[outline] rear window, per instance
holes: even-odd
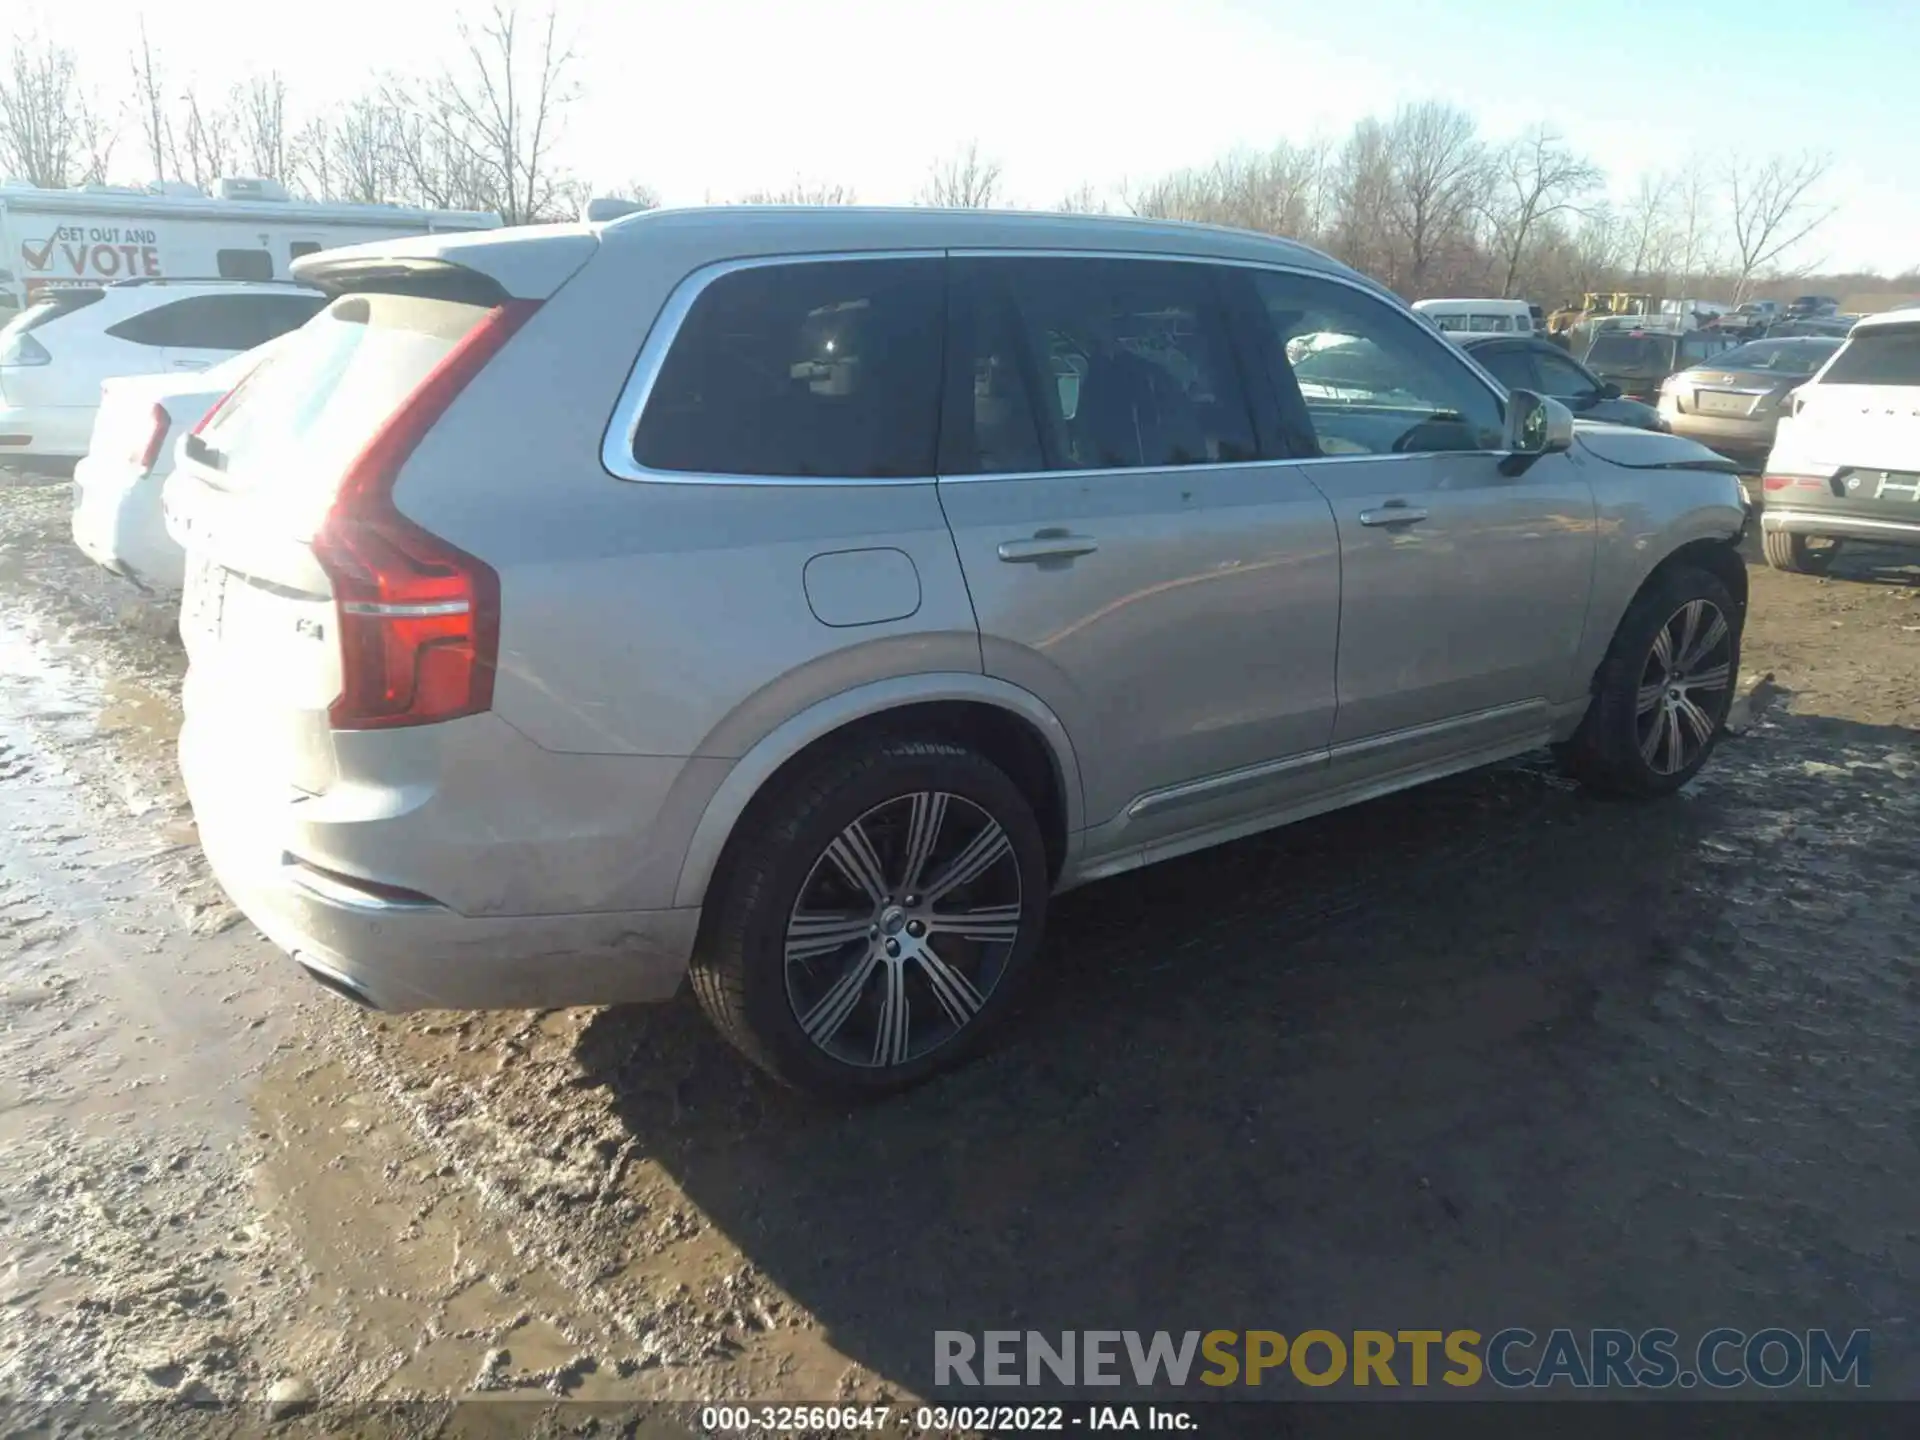
[[[651,390],[634,442],[634,459],[649,469],[713,474],[866,478],[931,476],[935,468],[943,325],[943,264],[937,258],[761,265],[721,276],[703,289],[678,333]]]
[[[105,291],[95,288],[72,288],[52,291],[17,313],[0,328],[0,346],[4,346],[5,342],[43,326],[51,321],[76,312],[102,300]]]
[[[215,414],[199,438],[236,483],[267,483],[286,490],[292,503],[311,501],[324,509],[353,458],[434,367],[489,313],[486,306],[394,294],[362,294],[340,297],[304,327],[281,342]]]
[[[1801,376],[1813,374],[1839,346],[1838,340],[1828,343],[1817,340],[1788,342],[1764,340],[1737,347],[1722,354],[1714,363],[1730,371],[1761,372]]]
[[[1593,368],[1650,369],[1664,368],[1671,365],[1674,353],[1675,339],[1671,337],[1626,333],[1614,331],[1599,333],[1585,357],[1587,364]]]
[[[1920,385],[1920,325],[1857,330],[1845,344],[1821,379],[1821,384],[1908,386]]]

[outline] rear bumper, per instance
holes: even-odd
[[[184,581],[184,553],[165,528],[161,504],[164,476],[134,474],[127,463],[108,463],[91,453],[75,467],[72,527],[75,542],[94,562],[157,589],[179,591]]]
[[[1920,518],[1910,522],[1864,517],[1811,509],[1767,508],[1761,514],[1762,531],[1903,545],[1920,546]]]
[[[688,965],[700,916],[699,908],[597,909],[561,908],[578,893],[563,852],[541,843],[540,824],[503,788],[504,803],[488,821],[479,817],[469,796],[459,810],[424,787],[393,789],[347,783],[345,798],[313,796],[249,773],[236,738],[196,720],[191,703],[180,741],[180,762],[205,853],[231,900],[270,940],[332,986],[383,1010],[540,1008],[665,1000],[676,992]],[[536,909],[539,895],[558,901],[551,913],[463,913],[421,891],[398,887],[424,884],[437,866],[482,884],[493,871],[512,866],[525,881],[516,909]],[[358,807],[356,818],[309,819],[331,799]],[[433,832],[459,826],[464,832],[433,841]],[[414,867],[401,859],[437,847]],[[602,849],[620,848],[603,836]]]
[[[1763,461],[1772,447],[1777,418],[1761,420],[1732,417],[1716,417],[1680,412],[1677,407],[1662,405],[1659,412],[1669,425],[1671,433],[1694,440],[1719,452],[1736,458]]]

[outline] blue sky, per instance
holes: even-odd
[[[1496,135],[1546,120],[1603,165],[1622,194],[1643,170],[1813,147],[1836,157],[1823,195],[1841,211],[1796,259],[1899,271],[1920,262],[1920,91],[1906,74],[1920,47],[1920,0],[1350,0],[721,0],[560,0],[581,52],[581,99],[568,116],[563,158],[602,184],[644,180],[677,204],[805,179],[850,183],[867,202],[911,199],[933,157],[973,140],[1003,164],[1005,197],[1017,203],[1049,204],[1084,181],[1110,188],[1235,148],[1340,134],[1358,117],[1431,96],[1465,105]],[[303,105],[324,109],[365,81],[371,64],[425,70],[447,53],[456,0],[314,0],[283,50],[272,49],[257,0],[98,0],[70,9],[17,1],[7,11],[78,47],[94,75],[118,85],[141,19],[183,78],[191,70],[211,84],[260,65],[279,65]]]

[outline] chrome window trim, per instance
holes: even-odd
[[[801,264],[941,259],[1066,259],[1144,261],[1261,270],[1333,282],[1392,310],[1395,300],[1363,279],[1294,263],[1254,260],[1181,251],[942,247],[785,253],[729,259],[698,267],[677,283],[651,325],[602,437],[602,467],[613,477],[631,482],[713,486],[833,487],[1034,480],[1040,478],[1122,476],[1144,473],[1177,473],[1429,459],[1437,455],[1502,455],[1500,450],[1427,451],[1400,453],[1268,458],[1236,462],[1211,462],[1175,467],[1125,467],[889,477],[742,475],[711,472],[657,470],[641,465],[633,456],[639,424],[666,358],[699,297],[718,279],[744,270]],[[1421,329],[1419,333],[1482,384],[1504,411],[1506,393],[1463,349]]]

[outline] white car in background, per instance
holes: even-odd
[[[280,342],[276,340],[201,372],[121,377],[104,381],[88,451],[75,467],[71,532],[78,547],[95,562],[152,590],[179,592],[184,582],[184,551],[166,531],[162,506],[163,485],[172,468],[178,441],[192,430],[239,382],[270,357]]]
[[[1920,548],[1920,307],[1866,316],[1814,377],[1792,393],[1789,415],[1779,421],[1762,480],[1762,529],[1764,557],[1776,570],[1819,573],[1850,542]]]
[[[290,283],[142,280],[49,291],[0,329],[0,460],[60,468],[86,454],[104,381],[113,377],[202,371],[303,325],[326,301],[317,291]]]

